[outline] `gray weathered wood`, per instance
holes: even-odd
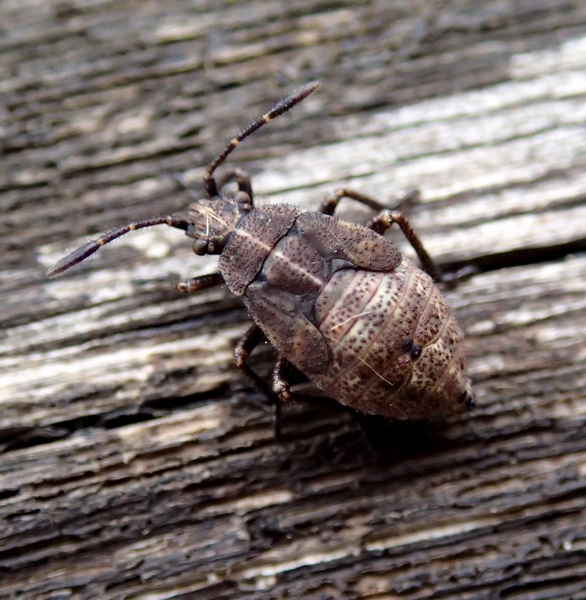
[[[0,3],[0,208],[0,444],[0,597],[45,598],[568,598],[586,598],[586,125],[586,6],[579,2],[460,2],[279,3],[256,0],[244,3],[128,2],[88,3],[7,1]],[[232,348],[249,323],[240,304],[221,288],[187,298],[173,290],[172,280],[213,271],[215,259],[196,257],[182,233],[160,227],[127,235],[62,277],[48,281],[43,273],[64,254],[98,232],[139,217],[184,210],[189,200],[167,174],[180,170],[198,191],[204,167],[238,129],[287,91],[313,78],[324,82],[321,91],[240,146],[229,160],[251,171],[258,199],[316,207],[327,191],[346,185],[390,201],[417,186],[423,202],[411,210],[412,219],[431,253],[449,268],[475,266],[478,272],[446,294],[464,329],[479,406],[472,416],[440,424],[390,426],[387,452],[372,450],[347,412],[329,405],[289,407],[285,412],[283,443],[273,439],[270,407],[233,366]],[[269,371],[273,353],[265,346],[252,362],[259,373]],[[367,219],[362,208],[346,201],[341,212],[347,218]]]

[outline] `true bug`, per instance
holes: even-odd
[[[301,212],[296,206],[266,205],[255,209],[250,177],[240,169],[231,169],[217,182],[213,174],[242,140],[313,93],[320,86],[317,82],[301,87],[275,104],[270,110],[239,133],[209,165],[202,180],[207,198],[190,204],[188,219],[171,216],[139,220],[108,232],[80,247],[49,270],[50,277],[60,274],[110,242],[132,230],[162,224],[184,230],[192,239],[195,254],[219,254],[219,271],[178,284],[179,291],[194,292],[225,282],[232,293],[242,298],[254,323],[235,348],[236,364],[267,393],[287,402],[292,396],[284,368],[289,361],[332,398],[359,411],[400,419],[440,417],[472,408],[474,402],[462,344],[462,334],[434,281],[441,281],[441,273],[404,215],[363,194],[345,188],[326,198],[317,212]],[[270,386],[249,368],[247,359],[254,346],[267,338],[279,353]],[[332,216],[341,198],[351,198],[379,212],[366,226],[338,220]],[[423,270],[415,267],[383,234],[393,223],[397,223],[421,260]],[[235,180],[238,191],[227,190],[226,184]]]

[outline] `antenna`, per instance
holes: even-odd
[[[57,263],[46,273],[49,278],[57,276],[71,267],[81,262],[96,252],[104,245],[132,231],[151,226],[162,224],[187,231],[189,224],[187,221],[173,216],[165,216],[167,217],[152,218],[136,221],[121,227],[106,232],[96,239],[88,242],[66,256]]]
[[[271,120],[286,112],[306,98],[320,87],[321,83],[316,81],[305,85],[295,90],[272,106],[267,112],[244,128],[237,136],[230,141],[224,149],[212,162],[207,168],[203,178],[203,183],[206,194],[209,198],[215,198],[218,194],[218,189],[213,174],[217,167],[221,165],[238,144]]]

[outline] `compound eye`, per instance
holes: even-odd
[[[202,239],[196,239],[193,244],[192,248],[195,254],[202,256],[207,254],[208,252],[208,245],[206,241]]]

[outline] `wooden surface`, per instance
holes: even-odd
[[[182,2],[178,0],[100,2],[4,0],[0,4],[0,270],[0,578],[0,598],[55,598],[536,599],[586,599],[586,4],[578,1],[410,2]],[[197,258],[182,233],[161,227],[128,235],[62,277],[49,281],[43,274],[53,262],[94,234],[136,218],[184,210],[190,199],[167,174],[181,171],[199,192],[203,168],[236,131],[297,84],[322,79],[321,91],[238,148],[231,162],[251,171],[257,197],[315,208],[328,190],[347,185],[389,201],[418,186],[423,200],[410,214],[429,250],[447,269],[473,265],[477,274],[446,294],[464,329],[479,406],[473,415],[443,424],[390,426],[388,448],[382,454],[372,449],[347,411],[324,405],[293,407],[284,413],[284,442],[273,439],[270,407],[232,365],[232,347],[249,323],[241,305],[222,288],[188,298],[173,291],[172,281],[214,270],[214,258]],[[264,346],[252,363],[259,372],[268,373],[273,353]],[[345,218],[368,218],[350,201],[342,207]]]

